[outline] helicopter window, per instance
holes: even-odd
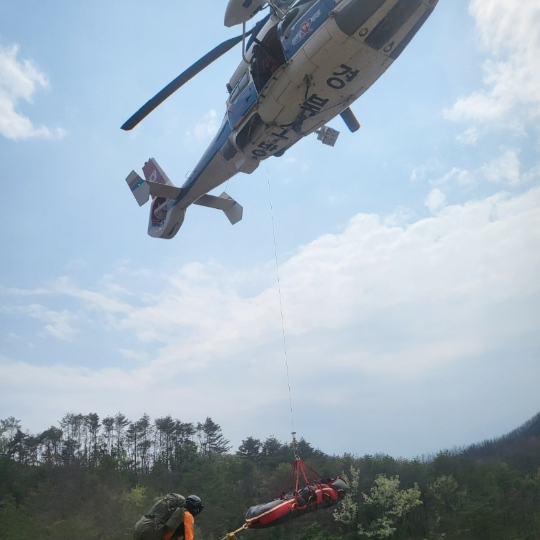
[[[268,2],[268,3],[277,10],[278,10],[283,14],[287,13],[295,3],[298,0],[272,0]]]
[[[293,3],[294,5],[295,0],[274,0],[273,2],[279,9],[284,10],[288,9]]]
[[[294,5],[280,24],[280,31],[282,36],[284,35],[287,40],[288,37],[288,33],[291,29],[303,16],[317,0],[300,0],[294,4]]]
[[[309,3],[312,4],[319,0],[298,0],[294,5],[294,7],[297,7],[301,5]]]
[[[284,33],[286,30],[295,19],[298,14],[299,10],[298,8],[295,8],[290,11],[287,14],[282,23],[282,26]]]
[[[247,70],[242,77],[240,79],[234,88],[231,93],[230,100],[231,103],[236,100],[236,99],[240,93],[247,85],[249,81],[249,76]]]
[[[260,93],[261,90],[267,83],[278,68],[286,62],[281,44],[278,38],[278,28],[276,24],[260,41],[256,38],[254,38],[255,43],[252,55],[250,68],[257,92]]]

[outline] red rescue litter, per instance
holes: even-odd
[[[280,498],[267,503],[253,506],[248,509],[245,519],[247,528],[260,529],[275,526],[286,522],[290,519],[298,517],[310,512],[335,505],[344,498],[348,488],[344,481],[339,477],[331,479],[308,480],[305,471],[306,467],[313,473],[317,474],[298,458],[292,467],[296,478],[296,487],[288,493],[282,493]],[[302,477],[305,485],[300,489],[300,477]]]

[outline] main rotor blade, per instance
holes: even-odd
[[[171,82],[146,103],[120,127],[124,130],[131,130],[151,112],[177,90],[204,69],[235,46],[242,41],[242,36],[237,36],[223,42],[201,58]],[[246,36],[254,31],[246,32]]]

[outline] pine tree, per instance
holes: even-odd
[[[218,454],[222,454],[228,451],[231,447],[228,440],[222,435],[221,427],[217,424],[208,416],[203,424],[199,423],[197,425],[197,433],[199,440],[200,451],[204,456],[209,458],[213,453]]]

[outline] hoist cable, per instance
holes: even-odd
[[[285,326],[284,324],[283,307],[280,280],[279,271],[279,264],[277,250],[277,246],[275,230],[273,209],[271,187],[269,173],[268,160],[266,163],[268,188],[269,192],[269,202],[271,218],[273,237],[275,261],[279,300],[281,319],[284,354],[286,369],[287,382],[288,388],[292,430],[293,434],[295,433],[293,408],[292,401],[292,395],[289,372],[289,367],[286,342]]]

